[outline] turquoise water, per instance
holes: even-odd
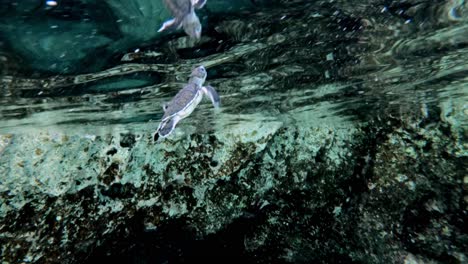
[[[4,5],[2,30],[3,40],[3,67],[2,124],[0,128],[4,133],[38,127],[75,130],[74,125],[79,124],[90,133],[104,127],[115,126],[120,130],[135,129],[143,133],[162,116],[162,103],[170,100],[184,84],[193,65],[204,64],[208,67],[208,82],[219,90],[224,99],[223,110],[216,118],[204,104],[193,114],[192,121],[217,118],[229,124],[255,113],[266,119],[290,120],[310,112],[313,119],[332,114],[336,118],[366,120],[375,114],[374,110],[401,111],[397,108],[420,109],[452,97],[466,96],[464,77],[466,70],[466,25],[463,2],[411,5],[381,5],[370,10],[365,3],[354,6],[313,3],[305,4],[290,4],[265,7],[247,3],[232,7],[233,11],[225,15],[217,6],[221,1],[200,10],[204,29],[203,40],[195,45],[180,30],[168,35],[151,31],[152,25],[168,16],[167,11],[156,3],[150,6],[137,2],[124,8],[116,1],[96,6],[87,2],[67,2],[53,7],[12,2]],[[129,16],[138,22],[126,24],[120,21]],[[141,14],[131,16],[134,9],[142,9]],[[131,26],[133,35],[122,31]],[[252,13],[244,18],[238,12]],[[146,21],[152,21],[151,25],[139,26]],[[96,114],[89,116],[90,109]],[[109,41],[101,42],[106,37]]]
[[[0,189],[2,200],[0,220],[1,259],[6,262],[51,262],[82,263],[96,258],[126,263],[189,263],[194,255],[218,255],[206,248],[214,247],[220,255],[233,255],[256,262],[329,263],[466,263],[467,153],[468,102],[468,2],[460,0],[432,1],[247,1],[208,0],[206,5],[195,11],[202,23],[201,39],[192,39],[182,30],[157,31],[172,15],[160,0],[131,0],[5,1],[0,1]],[[206,85],[212,85],[221,97],[221,107],[216,110],[206,96],[190,116],[179,122],[169,137],[153,143],[151,139],[164,114],[163,108],[187,83],[192,68],[201,64],[207,69]],[[63,207],[67,214],[56,214]]]

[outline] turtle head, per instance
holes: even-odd
[[[204,66],[202,65],[200,65],[193,69],[190,75],[190,78],[189,83],[192,83],[202,86],[207,76],[207,72]]]

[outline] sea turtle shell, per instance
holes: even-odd
[[[192,5],[190,0],[163,0],[164,3],[178,23],[181,23],[184,17],[188,15],[192,10]]]
[[[173,99],[168,103],[163,116],[162,121],[164,121],[174,116],[180,114],[182,118],[191,113],[190,109],[192,112],[194,107],[200,102],[202,95],[197,85],[192,83],[188,83],[183,89],[179,91]]]

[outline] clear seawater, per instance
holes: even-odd
[[[160,33],[156,31],[170,15],[159,0],[66,0],[60,1],[0,0],[0,157],[10,143],[11,134],[56,134],[89,138],[111,134],[131,133],[143,137],[151,137],[163,115],[163,108],[186,83],[191,69],[199,64],[207,68],[206,83],[214,87],[221,97],[221,107],[215,111],[208,99],[204,99],[191,115],[179,123],[171,140],[192,135],[212,135],[221,131],[258,129],[263,124],[278,124],[306,129],[312,127],[350,128],[384,120],[400,120],[410,126],[437,120],[448,123],[461,131],[459,140],[465,151],[468,112],[468,3],[463,0],[414,1],[286,0],[269,1],[239,0],[208,0],[205,7],[196,11],[202,23],[202,37],[198,42],[192,41],[181,29]],[[454,111],[462,114],[448,118]],[[455,154],[467,157],[466,152]]]

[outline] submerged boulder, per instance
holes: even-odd
[[[221,253],[234,254],[241,252],[245,257],[265,262],[279,260],[296,263],[311,261],[354,261],[368,263],[396,263],[408,259],[429,259],[433,261],[462,261],[466,240],[462,231],[465,224],[458,215],[464,211],[463,180],[466,176],[460,166],[467,158],[466,146],[454,140],[449,131],[452,125],[437,118],[420,122],[416,127],[402,119],[394,119],[361,125],[345,122],[338,126],[307,126],[278,121],[258,122],[254,120],[204,135],[179,133],[170,139],[154,145],[145,134],[125,133],[109,135],[70,135],[48,132],[29,134],[3,135],[0,156],[0,191],[3,201],[0,213],[2,249],[2,259],[11,262],[20,261],[58,263],[76,263],[106,255],[117,258],[138,255],[140,259],[148,257],[136,252],[147,247],[157,248],[163,258],[188,258],[193,253],[179,243],[160,240],[184,230],[187,244],[206,238],[226,246]],[[162,250],[168,243],[183,250],[177,254]],[[462,108],[455,108],[448,116],[457,116]],[[244,237],[242,246],[228,243],[238,243],[240,233]],[[239,220],[248,224],[239,229]],[[141,238],[152,237],[141,245]]]
[[[73,263],[83,261],[97,246],[133,236],[139,230],[152,231],[163,225],[182,218],[190,220],[195,231],[201,236],[218,231],[245,213],[248,208],[255,204],[269,202],[265,194],[274,191],[286,181],[301,182],[307,179],[309,171],[317,171],[310,159],[316,159],[330,165],[329,170],[334,170],[343,163],[341,157],[348,157],[348,141],[353,138],[353,130],[340,129],[334,132],[327,128],[302,130],[292,127],[287,128],[280,122],[259,122],[253,121],[206,135],[188,134],[153,145],[150,138],[140,134],[126,133],[106,136],[70,135],[48,131],[31,134],[4,135],[0,163],[0,192],[4,201],[1,208],[2,258],[7,261],[58,262]]]

